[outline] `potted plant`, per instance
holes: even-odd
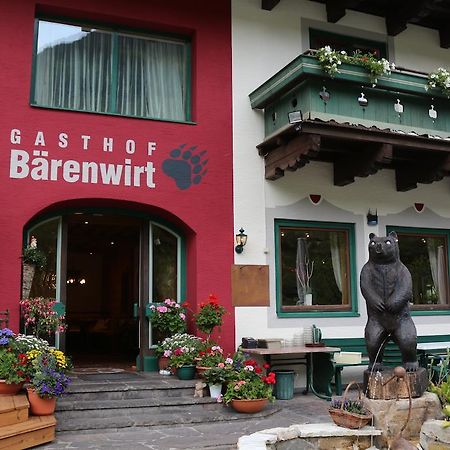
[[[359,386],[356,382],[350,382],[347,387],[342,397],[333,399],[331,402],[329,410],[330,415],[335,424],[342,427],[354,429],[358,429],[368,424],[372,419],[372,414],[364,406],[361,397],[361,390]],[[347,395],[348,391],[353,384],[357,386],[359,394],[359,399],[347,399]]]
[[[202,375],[204,380],[208,385],[210,390],[210,397],[218,399],[221,395],[223,385],[228,382],[233,375],[233,370],[232,365],[233,361],[231,358],[227,358],[224,362],[220,362],[217,366],[211,367],[205,370]]]
[[[344,63],[360,66],[366,69],[369,73],[370,81],[376,85],[378,77],[383,76],[390,75],[391,71],[395,69],[395,65],[384,58],[378,59],[374,54],[357,51],[351,56],[344,51],[336,51],[329,46],[325,46],[316,51],[314,55],[318,60],[322,68],[322,70],[332,77],[340,72],[339,66]]]
[[[198,349],[194,347],[177,347],[172,353],[169,359],[169,366],[175,370],[177,375],[179,379],[185,380],[189,380],[194,378],[195,374],[195,366],[194,362],[196,357],[198,354]]]
[[[233,374],[231,379],[223,396],[223,402],[232,406],[236,411],[246,413],[252,413],[261,411],[267,405],[268,401],[274,401],[273,386],[276,381],[275,372],[270,372],[267,376],[263,375],[263,371],[254,360],[246,360],[241,363]]]
[[[26,369],[28,360],[26,354],[20,352],[18,348],[15,344],[15,334],[8,328],[0,329],[0,394],[13,395],[20,391],[27,377]]]
[[[22,258],[23,275],[22,288],[22,298],[27,298],[30,292],[35,272],[36,267],[41,268],[45,267],[46,261],[46,256],[43,251],[39,250],[37,247],[37,240],[35,236],[31,236],[30,243],[23,248],[21,259]]]
[[[440,361],[437,374],[433,374],[433,366],[431,363],[431,377],[434,381],[430,381],[430,385],[428,390],[434,393],[438,396],[441,403],[444,419],[441,424],[443,428],[450,427],[450,378],[449,374],[450,366],[450,352],[447,348],[447,354],[444,359]]]
[[[226,313],[226,309],[221,305],[219,303],[217,298],[214,294],[210,294],[207,302],[201,303],[199,312],[194,315],[195,324],[199,330],[207,335],[207,341],[212,333],[212,332],[215,327],[220,327],[223,321],[223,317]]]
[[[46,415],[53,414],[56,406],[56,399],[64,394],[68,387],[71,381],[67,374],[71,367],[71,362],[60,350],[53,349],[47,352],[43,352],[38,350],[33,350],[28,353],[30,363],[29,366],[31,375],[27,389],[28,397],[32,414],[37,415]]]
[[[201,342],[200,338],[187,333],[177,333],[172,336],[166,338],[156,346],[155,351],[156,355],[159,356],[159,370],[166,370],[169,365],[169,361],[172,354],[175,349],[182,347],[194,348],[197,350],[199,349]]]
[[[209,346],[209,341],[206,342],[207,347],[203,350],[200,351],[196,360],[196,369],[198,374],[202,377],[204,373],[208,368],[217,366],[220,363],[222,363],[226,360],[223,354],[223,350],[220,346],[216,345]]]
[[[48,337],[57,332],[64,332],[66,328],[65,320],[65,316],[57,313],[54,309],[55,304],[57,303],[56,300],[42,297],[38,297],[34,298],[27,298],[20,301],[22,319],[24,318],[26,330],[37,337]]]
[[[185,308],[174,300],[167,299],[161,304],[150,304],[150,310],[149,319],[156,337],[155,342],[162,342],[165,337],[171,336],[177,333],[184,333],[186,330],[186,319]]]
[[[30,351],[35,350],[42,351],[46,351],[50,350],[49,342],[44,339],[38,338],[37,336],[31,335],[17,334],[15,337],[15,345],[19,352],[25,354]]]

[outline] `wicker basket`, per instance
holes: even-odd
[[[362,395],[360,387],[356,382],[352,382],[348,384],[348,385],[342,397],[341,408],[329,408],[329,412],[334,423],[339,426],[352,429],[359,429],[367,425],[372,419],[372,414],[369,412],[363,415],[358,414],[346,411],[343,408],[348,392],[349,388],[354,384],[357,386],[360,400]]]

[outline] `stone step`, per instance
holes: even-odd
[[[70,401],[90,401],[95,400],[99,401],[110,400],[121,400],[145,398],[154,398],[154,399],[170,397],[177,397],[193,395],[194,391],[194,386],[167,387],[157,388],[145,385],[137,386],[109,385],[105,386],[101,386],[90,386],[89,388],[85,386],[79,389],[71,388],[63,399],[70,399]]]
[[[20,450],[30,448],[45,443],[53,441],[55,437],[55,429],[56,421],[54,416],[50,415],[51,416],[31,416],[25,421],[11,425],[4,426],[0,428],[0,450]]]
[[[210,397],[198,398],[191,397],[181,397],[151,398],[144,398],[121,400],[104,400],[100,402],[96,400],[88,401],[73,401],[72,399],[58,400],[56,412],[59,416],[63,416],[63,412],[71,412],[74,414],[84,414],[88,413],[93,415],[104,410],[108,410],[117,411],[120,415],[120,411],[129,409],[148,408],[147,409],[164,407],[193,406],[208,404],[215,404],[218,402]]]
[[[87,376],[82,377],[74,377],[71,385],[66,396],[72,401],[95,400],[115,400],[153,397],[153,398],[186,396],[193,395],[195,383],[200,380],[174,380],[174,377],[152,377],[134,374],[125,381],[115,381],[114,376],[109,380],[97,382],[84,381]]]
[[[26,394],[19,394],[17,395],[4,395],[0,396],[0,427],[11,425],[18,423],[25,422],[28,418],[28,413],[29,403]]]
[[[69,411],[56,414],[58,419],[57,431],[68,431],[102,429],[112,429],[143,426],[148,427],[167,425],[191,424],[235,420],[248,420],[248,415],[234,412],[232,409],[217,403],[206,403],[189,406],[177,407],[171,407],[149,408],[145,410],[138,408],[125,408],[118,410],[110,410],[106,409],[98,410],[93,417],[91,415],[92,411],[87,411],[83,414],[71,415],[79,411]],[[263,412],[252,414],[252,419],[266,417],[280,410],[280,407],[275,404],[268,405]]]

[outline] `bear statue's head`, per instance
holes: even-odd
[[[390,263],[399,260],[399,254],[398,241],[397,234],[393,231],[386,236],[379,237],[372,233],[369,234],[369,260],[381,264]]]

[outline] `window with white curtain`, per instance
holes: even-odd
[[[388,232],[396,231],[398,237],[398,241],[400,254],[400,259],[410,271],[412,277],[413,299],[412,310],[426,310],[449,309],[449,269],[448,264],[449,250],[448,243],[450,232],[446,230],[426,229],[403,228],[388,226]]]
[[[278,220],[276,224],[277,256],[278,263],[277,274],[281,311],[287,312],[320,310],[325,311],[347,311],[352,309],[352,287],[355,283],[351,276],[351,268],[354,263],[353,249],[354,245],[354,229],[353,224],[338,224],[322,222],[305,222]]]
[[[190,78],[189,58],[190,46],[187,40],[163,36],[153,36],[112,30],[106,28],[82,26],[45,20],[38,20],[35,48],[32,104],[37,106],[166,120],[181,121],[190,121],[189,87],[188,82]]]

